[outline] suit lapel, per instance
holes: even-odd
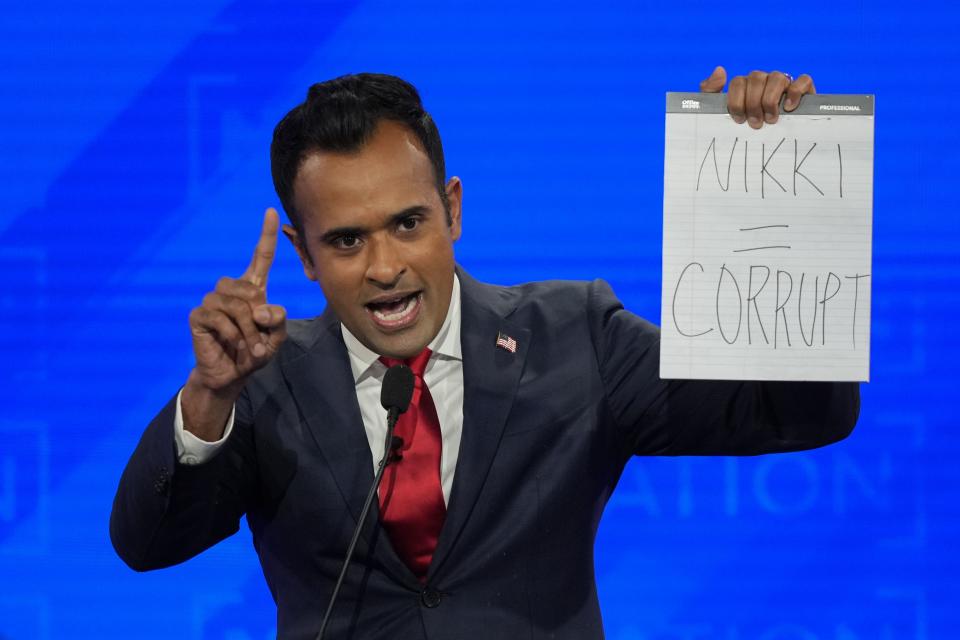
[[[304,352],[280,364],[283,376],[308,430],[319,448],[352,517],[354,525],[358,522],[364,501],[374,479],[371,451],[366,437],[347,351],[341,336],[339,320],[329,309],[314,322],[318,325],[311,336],[305,337]],[[377,534],[378,507],[375,499],[360,536],[372,549],[372,553],[399,579],[416,584],[416,579],[391,548]]]
[[[430,568],[428,578],[435,574],[448,556],[463,528],[467,524],[493,461],[516,393],[530,341],[530,330],[509,321],[506,317],[514,308],[513,300],[500,289],[481,284],[458,269],[462,295],[461,343],[463,358],[464,389],[463,426],[459,455],[446,518]],[[518,347],[514,353],[496,345],[499,333],[515,339]]]

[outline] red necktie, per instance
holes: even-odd
[[[446,511],[441,485],[440,469],[442,442],[438,416],[430,393],[422,377],[431,353],[427,347],[420,354],[404,361],[385,357],[379,359],[388,367],[404,363],[413,371],[415,382],[413,396],[408,410],[399,416],[394,434],[403,440],[398,452],[400,457],[385,469],[383,481],[379,489],[379,501],[381,521],[397,553],[421,581],[425,580],[445,517]]]

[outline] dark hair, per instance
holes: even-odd
[[[276,126],[271,146],[271,169],[275,190],[294,227],[302,231],[301,219],[293,203],[293,185],[303,161],[313,152],[322,151],[348,153],[358,151],[370,138],[381,120],[391,120],[407,126],[420,141],[433,167],[436,185],[449,221],[450,215],[445,188],[445,164],[439,132],[431,116],[424,110],[419,94],[413,85],[397,77],[383,74],[362,73],[343,76],[313,85],[309,88],[306,100],[291,110]]]

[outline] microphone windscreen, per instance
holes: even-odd
[[[384,409],[395,409],[400,413],[406,412],[412,397],[414,386],[414,375],[410,368],[404,365],[395,365],[387,370],[383,382],[381,392],[381,403]]]

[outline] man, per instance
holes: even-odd
[[[189,317],[197,363],[182,390],[150,424],[123,474],[111,518],[111,536],[118,553],[132,567],[141,571],[181,562],[236,531],[245,513],[277,608],[279,637],[308,638],[315,635],[384,446],[387,425],[378,398],[385,371],[400,359],[415,369],[416,389],[373,513],[368,519],[327,632],[329,638],[600,638],[603,632],[593,572],[593,541],[603,508],[631,455],[750,454],[817,447],[846,437],[856,421],[860,398],[857,384],[664,381],[658,377],[658,328],[624,310],[605,283],[548,282],[508,288],[479,284],[454,263],[453,244],[461,234],[462,182],[446,178],[440,136],[413,87],[395,77],[363,74],[320,83],[277,126],[271,153],[275,187],[292,224],[283,227],[309,278],[320,284],[329,307],[317,320],[286,322],[284,308],[267,303],[266,288],[280,224],[277,213],[269,208],[251,264],[240,279],[222,278]],[[730,82],[730,115],[754,128],[775,123],[782,94],[789,109],[814,88],[808,75],[792,82],[785,74],[757,72]],[[719,66],[700,89],[722,91],[727,76]]]

